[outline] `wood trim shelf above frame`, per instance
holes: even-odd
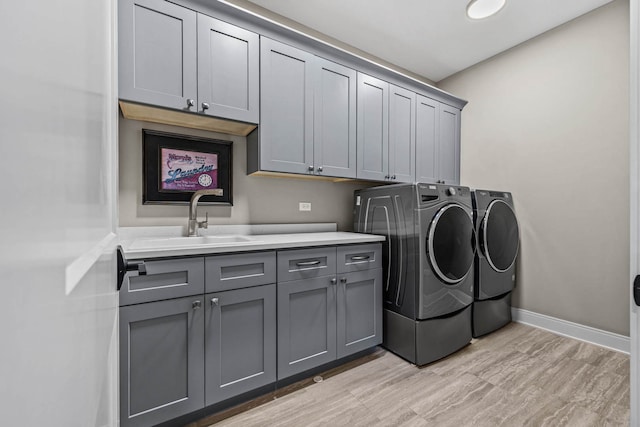
[[[172,125],[216,132],[233,135],[246,136],[258,126],[254,124],[232,121],[203,115],[171,110],[157,107],[123,101],[119,101],[120,108],[124,117],[128,119]]]

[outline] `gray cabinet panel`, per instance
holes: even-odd
[[[205,259],[206,282],[206,292],[222,291],[274,283],[276,282],[276,251],[263,252],[215,256],[209,257]]]
[[[136,272],[127,272],[119,296],[121,306],[165,299],[175,298],[204,293],[204,257],[150,261],[144,261],[147,273],[146,275],[140,275]]]
[[[378,243],[374,244],[337,246],[337,273],[344,273],[367,270],[378,268],[382,268],[382,245]]]
[[[315,58],[316,80],[314,119],[314,159],[315,173],[323,175],[350,178],[356,178],[356,91],[357,83],[355,71],[341,65],[319,58]]]
[[[206,314],[206,405],[210,405],[276,381],[276,285],[272,284],[237,290],[207,294],[205,299],[207,303]]]
[[[194,303],[202,304],[202,296],[161,301],[120,308],[120,425],[125,427],[154,425],[204,407],[204,317],[202,308],[194,308]]]
[[[388,129],[389,87],[388,83],[358,72],[357,117],[357,178],[385,181],[389,176],[388,163],[389,144],[388,135]]]
[[[314,57],[309,53],[266,38],[260,37],[261,47],[261,95],[260,166],[262,170],[305,174],[309,172],[309,166],[313,166],[313,79],[312,66]]]
[[[119,98],[173,108],[188,110],[187,99],[197,99],[196,38],[196,12],[165,1],[143,0],[122,0],[119,4]]]
[[[245,122],[259,123],[259,36],[254,33],[198,13],[198,110],[202,111],[203,102],[210,106],[204,113]]]
[[[415,122],[416,110],[416,94],[406,89],[391,85],[390,87],[389,124],[389,170],[390,180],[396,182],[415,182],[415,158],[416,126]]]
[[[336,246],[324,247],[304,249],[280,250],[277,254],[277,275],[279,283],[293,280],[308,279],[322,276],[333,275],[336,273]]]
[[[281,283],[278,284],[277,296],[278,312],[277,316],[278,332],[278,379],[282,379],[336,359],[336,311],[335,290],[336,286],[331,283],[333,276]]]
[[[439,174],[444,183],[451,184],[459,184],[460,146],[460,110],[443,104],[441,104],[439,123]]]
[[[382,269],[374,269],[364,271],[348,273],[339,276],[339,282],[337,292],[337,358],[343,357],[382,343]]]
[[[438,150],[439,130],[439,115],[440,103],[424,96],[418,95],[417,100],[416,129],[416,182],[435,182],[439,180],[438,161],[439,154]]]

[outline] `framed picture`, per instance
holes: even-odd
[[[143,204],[187,204],[195,191],[204,189],[215,190],[217,194],[204,196],[200,200],[199,204],[217,204],[232,205],[232,142],[156,131],[143,129]]]

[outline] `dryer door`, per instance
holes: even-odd
[[[455,284],[463,280],[472,269],[476,247],[475,233],[473,223],[469,213],[459,204],[449,204],[439,210],[431,223],[427,240],[427,249],[430,262],[434,273],[447,284]]]
[[[510,205],[501,200],[493,200],[489,205],[481,224],[480,235],[480,245],[482,253],[486,258],[491,267],[498,272],[504,272],[510,268],[515,262],[519,246],[519,233],[517,220],[514,212]]]

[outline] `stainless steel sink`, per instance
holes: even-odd
[[[185,237],[151,238],[147,238],[135,240],[128,248],[132,250],[170,248],[180,248],[200,246],[208,246],[231,245],[259,241],[252,237],[240,235],[211,235],[209,236]]]

